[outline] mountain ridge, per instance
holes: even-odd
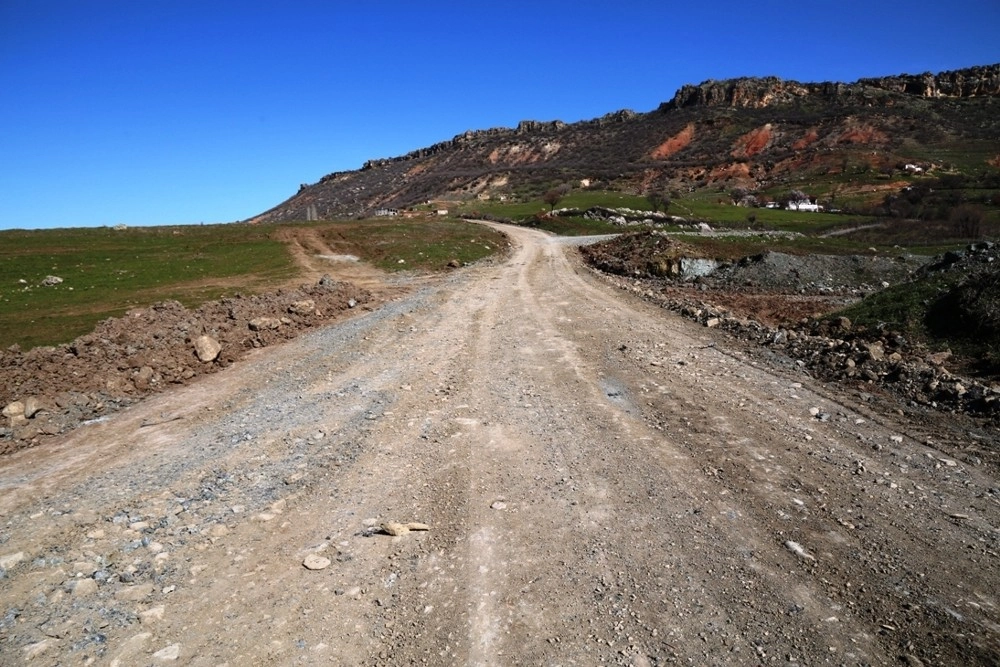
[[[787,102],[792,98],[815,95],[831,98],[859,96],[875,103],[878,91],[932,98],[963,98],[1000,95],[1000,63],[942,72],[935,74],[928,72],[916,75],[906,74],[859,79],[853,83],[830,82],[806,83],[774,77],[745,77],[723,80],[708,80],[696,85],[686,84],[679,89],[672,100],[661,105],[660,110],[668,110],[696,105],[703,106],[764,107],[774,103]]]
[[[249,221],[253,222],[343,218],[370,215],[379,207],[405,208],[433,200],[453,200],[502,194],[512,197],[536,193],[558,182],[588,182],[629,191],[737,186],[757,189],[850,168],[877,170],[902,161],[930,161],[967,144],[971,160],[983,162],[1000,154],[1000,119],[991,105],[1000,94],[1000,63],[929,74],[908,74],[860,79],[853,83],[805,83],[773,77],[746,77],[682,86],[671,99],[649,113],[621,109],[593,119],[576,122],[524,120],[514,128],[500,127],[465,131],[447,140],[397,156],[367,160],[360,169],[329,173],[313,184],[303,184],[295,195]]]

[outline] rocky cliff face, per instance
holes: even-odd
[[[994,96],[1000,94],[1000,64],[996,64],[940,73],[936,75],[929,73],[918,75],[903,75],[870,79],[861,79],[858,83],[894,92],[931,98],[949,97],[954,98],[964,98],[984,96]]]
[[[785,80],[776,77],[744,78],[718,81],[710,80],[697,85],[686,85],[679,89],[672,100],[660,106],[662,111],[699,106],[741,108],[760,108],[789,103],[810,96],[817,96],[834,102],[863,96],[875,101],[872,93],[882,91],[889,93],[934,98],[948,97],[963,98],[1000,95],[1000,64],[932,74],[904,75],[862,79],[852,84],[834,83],[803,83]]]

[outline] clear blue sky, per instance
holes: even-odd
[[[576,0],[495,3],[419,1],[87,0],[0,0],[0,229],[128,224],[137,225],[234,221],[259,214],[330,171],[357,169],[366,159],[399,155],[473,129],[515,125],[522,119],[578,121],[623,108],[647,112],[671,97],[679,86],[708,79],[771,75],[803,81],[854,81],[859,77],[946,70],[1000,62],[1000,0],[733,1],[697,2]]]

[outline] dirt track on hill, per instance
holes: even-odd
[[[508,260],[458,271],[375,310],[300,337],[33,449],[0,460],[0,664],[66,664],[314,665],[874,664],[996,664],[1000,656],[999,492],[995,469],[967,464],[935,448],[938,431],[914,426],[782,366],[764,366],[721,335],[622,294],[587,272],[561,241],[531,230],[504,227],[516,246]],[[427,524],[394,537],[379,528],[387,522]]]

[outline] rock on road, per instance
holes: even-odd
[[[531,230],[503,227],[515,246],[510,257],[429,281],[408,296],[252,357],[237,366],[158,396],[37,450],[20,451],[0,462],[0,664],[374,665],[995,664],[1000,658],[999,490],[994,471],[947,457],[900,419],[792,371],[754,361],[723,336],[617,291],[581,266],[564,241]]]

